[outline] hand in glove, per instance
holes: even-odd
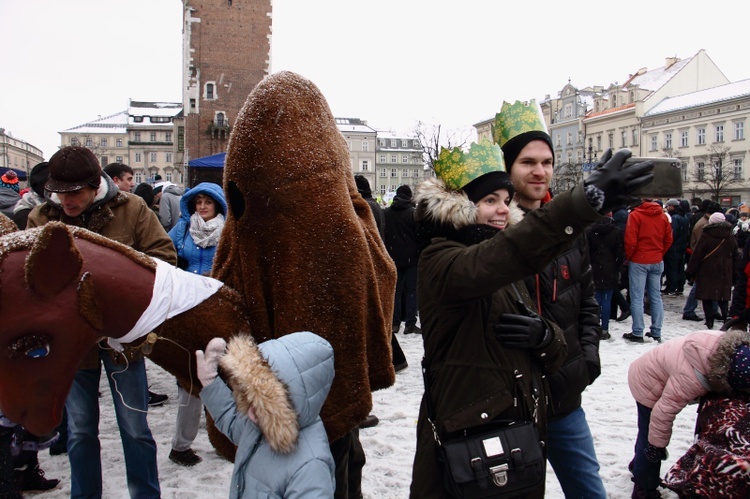
[[[528,309],[520,300],[517,304],[520,314],[513,314],[505,313],[500,316],[499,321],[494,326],[496,338],[508,348],[533,349],[540,349],[549,345],[552,341],[553,333],[547,325],[538,314]]]
[[[656,447],[649,443],[647,447],[644,449],[645,457],[650,463],[657,464],[661,461],[667,459],[668,455],[666,448],[662,448]]]
[[[218,364],[221,357],[225,354],[226,348],[226,340],[217,337],[212,339],[208,344],[205,353],[200,350],[195,351],[197,366],[197,374],[199,379],[204,387],[209,385],[218,376]]]
[[[653,172],[654,164],[650,161],[634,164],[626,168],[622,168],[625,161],[632,156],[632,152],[627,148],[618,150],[613,156],[612,150],[608,149],[584,183],[585,186],[594,186],[600,190],[604,196],[601,207],[596,209],[603,214],[637,202],[639,198],[629,195],[636,189],[653,181]]]

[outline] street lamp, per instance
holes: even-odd
[[[593,149],[592,145],[588,145],[588,158],[584,150],[584,156],[583,171],[592,171],[598,161],[596,152]]]

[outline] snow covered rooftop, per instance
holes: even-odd
[[[652,116],[660,114],[724,101],[741,97],[750,96],[750,79],[746,79],[679,96],[666,98],[644,115],[647,116]]]
[[[68,132],[72,132],[84,134],[89,133],[127,133],[128,119],[128,111],[126,110],[111,115],[99,118],[90,122],[75,126],[64,131],[63,133]]]
[[[663,86],[675,75],[689,63],[693,59],[689,58],[687,59],[678,61],[671,65],[644,72],[641,74],[637,74],[629,79],[624,86],[626,88],[637,85],[640,88],[654,92],[658,90]]]

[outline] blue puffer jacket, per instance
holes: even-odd
[[[220,376],[202,389],[200,396],[216,425],[237,447],[229,494],[229,498],[333,498],[335,482],[335,468],[324,426],[319,414],[330,389],[334,374],[333,349],[326,340],[310,332],[297,332],[259,344],[258,349],[279,381],[286,387],[299,425],[298,439],[290,453],[275,452],[271,446],[278,432],[287,432],[293,425],[293,420],[287,422],[283,406],[275,402],[272,385],[264,376],[262,363],[253,354],[253,343],[242,337],[235,337],[231,340],[227,354],[220,364],[229,377],[230,389]],[[246,413],[248,407],[254,410],[258,425],[249,419]],[[264,420],[272,422],[264,433],[260,429]]]
[[[211,272],[216,246],[201,248],[194,243],[189,231],[191,213],[189,209],[190,203],[198,194],[208,195],[217,202],[217,211],[226,217],[227,206],[222,187],[217,184],[209,182],[202,182],[189,190],[180,198],[180,220],[168,233],[175,246],[178,257],[187,260],[187,266],[185,270],[202,275],[207,275]]]

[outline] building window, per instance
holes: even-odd
[[[362,160],[361,165],[361,171],[366,172],[364,171],[369,171],[369,161],[367,160]]]
[[[561,145],[561,138],[560,134],[556,133],[555,136],[555,145],[558,147],[562,146]]]
[[[134,157],[136,163],[141,163],[142,161],[142,157],[141,153],[136,153],[135,152]]]
[[[401,141],[402,145],[402,148],[409,148],[409,141],[407,140],[403,140]]]
[[[216,90],[216,86],[214,82],[210,82],[205,84],[205,98],[208,100],[213,100],[217,98]]]
[[[190,101],[190,109],[193,113],[196,109],[196,99],[191,98]]]
[[[705,127],[702,127],[697,129],[697,144],[700,145],[705,145],[706,143],[706,131]]]
[[[172,177],[172,172],[167,172],[165,173],[166,181],[168,182],[172,182],[173,175]]]
[[[116,156],[116,162],[119,163],[123,163],[123,157],[121,156]]]
[[[364,152],[368,152],[369,150],[369,142],[365,140],[363,140],[361,146],[361,150]]]
[[[347,147],[349,151],[352,151],[352,144],[350,140],[347,140],[346,143],[347,143]]]
[[[397,170],[396,168],[392,168],[391,171],[391,175],[389,175],[393,178],[395,178],[399,175],[397,175]]]
[[[387,143],[388,142],[384,139],[379,139],[379,145],[381,148],[385,148]]]
[[[650,136],[650,151],[656,151],[658,148],[658,136],[654,134]]]
[[[139,132],[135,132],[134,135],[134,141],[136,142],[140,142],[141,140],[141,133]]]
[[[680,147],[688,147],[689,143],[688,138],[688,131],[686,130],[681,131]]]
[[[394,153],[394,155],[391,155],[391,163],[397,163],[397,157]]]
[[[382,163],[385,163],[386,161],[386,155],[382,154],[380,156],[380,160],[378,160]]]
[[[150,160],[149,158],[150,163],[156,163],[157,159],[157,153],[155,152],[151,152],[150,155]]]
[[[402,178],[405,178],[410,176],[409,173],[409,169],[405,168],[402,171]]]
[[[165,161],[168,163],[172,163],[172,154],[171,152],[167,152],[166,154],[165,152]]]
[[[716,125],[715,130],[715,142],[723,142],[724,140],[724,129],[723,125]]]
[[[402,160],[401,162],[405,164],[408,164],[408,155],[402,155]]]
[[[697,162],[696,166],[697,174],[697,179],[700,181],[704,180],[705,174],[705,163],[703,162]]]
[[[102,138],[101,137],[100,142],[101,147],[107,147],[108,145],[108,139],[106,138]]]
[[[122,138],[117,138],[116,141],[116,147],[123,147],[123,142]]]
[[[168,142],[172,142],[172,132],[166,132],[165,135],[165,141]]]
[[[743,178],[743,163],[742,159],[734,159],[733,161],[734,173],[734,179],[737,180],[742,180]]]
[[[637,146],[639,142],[638,139],[639,135],[638,134],[638,130],[634,128],[632,131],[632,144],[633,146]]]
[[[215,118],[215,123],[217,127],[223,127],[227,126],[225,113],[221,112],[217,112]]]
[[[156,140],[156,132],[150,132],[150,140],[151,142],[155,142]]]
[[[85,146],[91,148],[89,147],[93,147],[93,142],[92,138],[88,137],[85,140]]]
[[[397,143],[399,142],[395,139],[391,139],[390,142],[390,147],[395,148],[397,148]]]
[[[419,169],[415,169],[413,172],[413,176],[416,178],[418,178],[420,175]]]
[[[101,159],[101,165],[103,165],[105,166],[109,164],[107,156],[102,156]]]
[[[609,146],[607,147],[614,149],[614,141],[613,134],[614,133],[610,132],[608,134],[608,142]]]
[[[572,134],[571,132],[567,132],[567,145],[572,145]]]
[[[623,148],[627,147],[627,130],[622,130],[621,133],[621,140],[622,146]]]
[[[143,178],[141,173],[140,172],[136,172],[134,178],[135,176],[135,183],[138,184],[139,184],[143,182]]]
[[[386,170],[385,168],[381,168],[380,171],[380,176],[381,178],[385,178],[386,176]]]
[[[380,185],[379,188],[380,196],[385,195],[386,191],[386,186],[384,185]]]
[[[672,149],[672,133],[665,133],[665,148],[668,149]]]
[[[734,139],[737,140],[743,140],[744,138],[744,122],[737,122],[735,123],[734,124]]]

